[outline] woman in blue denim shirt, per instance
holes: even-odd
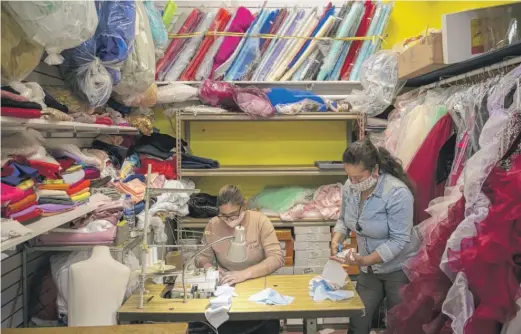
[[[358,277],[356,288],[365,306],[365,316],[350,318],[348,334],[370,334],[372,319],[385,297],[389,309],[400,302],[399,289],[409,281],[403,270],[404,263],[417,252],[419,245],[418,235],[413,226],[413,185],[398,160],[394,159],[386,149],[376,147],[368,139],[352,143],[343,154],[343,162],[348,179],[343,190],[341,212],[335,227],[331,245],[332,259],[350,265],[360,266],[361,271]],[[357,232],[358,253],[346,258],[336,257],[339,247],[351,231]]]

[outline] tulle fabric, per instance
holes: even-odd
[[[440,310],[452,283],[439,267],[439,261],[444,251],[446,241],[464,217],[465,200],[462,194],[462,187],[461,182],[455,187],[450,189],[446,197],[437,199],[432,204],[428,211],[434,216],[417,226],[422,243],[417,255],[406,263],[404,270],[411,282],[402,288],[402,302],[388,312],[388,328],[387,333],[400,334],[409,333],[419,334],[452,333],[447,318]]]
[[[499,333],[500,325],[513,317],[517,313],[516,302],[520,291],[513,254],[521,254],[521,202],[519,198],[519,189],[521,189],[521,155],[518,154],[512,161],[512,167],[508,172],[497,166],[487,180],[484,189],[491,199],[492,204],[489,209],[489,213],[485,220],[475,227],[479,228],[477,236],[462,240],[460,252],[448,251],[449,265],[453,271],[463,271],[468,277],[469,286],[479,302],[474,313],[465,326],[464,334],[490,334]]]

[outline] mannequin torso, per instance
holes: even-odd
[[[85,261],[74,264],[70,267],[69,276],[68,305],[68,326],[94,326],[117,325],[116,313],[123,301],[126,289],[130,276],[130,269],[112,258],[109,247],[104,246],[98,246],[93,249],[91,257]]]

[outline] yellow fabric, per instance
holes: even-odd
[[[74,165],[70,167],[65,171],[68,173],[76,172],[77,171],[82,169],[82,166],[80,165]]]
[[[23,181],[16,187],[23,190],[26,190],[33,187],[34,185],[34,181],[32,179],[28,179],[28,180]]]
[[[71,200],[76,201],[81,201],[89,199],[90,195],[90,192],[85,192],[83,193],[75,196],[71,196]]]
[[[60,179],[46,179],[41,183],[46,184],[64,184],[64,180]]]

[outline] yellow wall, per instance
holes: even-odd
[[[315,160],[340,160],[342,153],[346,146],[345,122],[256,122],[234,122],[227,123],[193,122],[191,129],[191,144],[194,154],[219,160],[222,165],[282,165],[313,164]],[[394,44],[419,33],[427,28],[441,28],[441,14],[502,4],[514,1],[396,1],[387,32],[385,48],[391,48]],[[267,184],[288,184],[315,185],[338,181],[343,181],[343,177],[209,177],[195,180],[198,188],[210,193],[216,193],[221,186],[228,183],[240,185],[247,197],[259,191]],[[163,132],[174,135],[168,122],[160,112],[156,114],[156,126]]]

